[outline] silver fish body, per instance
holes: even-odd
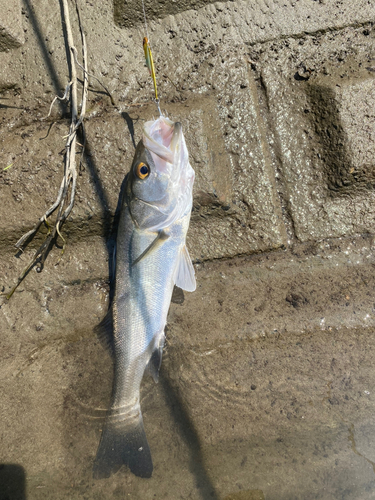
[[[187,151],[180,124],[172,122],[163,116],[155,121],[146,123],[142,141],[138,144],[132,166],[128,175],[120,218],[116,248],[116,271],[115,296],[107,319],[103,321],[102,328],[107,328],[111,316],[113,324],[114,381],[111,404],[106,420],[94,465],[94,478],[108,477],[115,472],[125,463],[135,475],[150,478],[153,468],[151,455],[143,425],[140,403],[140,384],[147,369],[157,382],[164,342],[164,330],[174,285],[189,291],[195,290],[194,270],[185,243],[190,218],[194,172],[189,163]]]

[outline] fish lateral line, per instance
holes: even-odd
[[[110,348],[114,359],[114,375],[112,395],[109,409],[104,423],[93,469],[94,479],[108,478],[125,466],[138,477],[149,478],[153,472],[152,457],[143,424],[140,399],[141,382],[146,373],[157,383],[162,358],[168,310],[171,300],[174,284],[187,291],[193,291],[196,287],[194,268],[186,246],[186,240],[193,197],[194,171],[190,165],[188,152],[180,123],[163,116],[144,124],[142,139],[137,147],[129,174],[123,188],[116,243],[116,271],[112,307],[98,329],[104,344]],[[156,174],[149,183],[136,175],[135,167],[144,159],[155,169]]]
[[[165,230],[160,230],[157,235],[156,237],[150,245],[142,252],[140,256],[138,256],[132,264],[132,267],[136,265],[138,263],[148,255],[154,250],[162,243],[168,239],[171,236],[164,231]]]

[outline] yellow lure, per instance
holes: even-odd
[[[156,101],[158,101],[157,86],[156,81],[155,70],[151,51],[149,42],[147,37],[144,37],[143,41],[143,45],[146,62],[146,64],[150,72],[151,78],[152,76],[154,86],[155,96]]]

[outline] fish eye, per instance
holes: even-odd
[[[149,176],[150,171],[149,166],[142,162],[140,162],[137,166],[135,170],[135,172],[138,178],[143,179],[144,179]]]

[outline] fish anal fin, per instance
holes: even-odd
[[[112,358],[114,358],[114,348],[113,325],[113,318],[112,305],[108,311],[106,315],[100,323],[94,328],[94,332],[95,332],[100,342],[108,351]]]
[[[180,252],[176,271],[175,280],[175,284],[180,288],[186,291],[193,292],[196,288],[195,272],[189,253],[185,244]]]
[[[155,383],[158,383],[159,377],[159,371],[161,366],[163,349],[164,345],[164,338],[165,340],[164,333],[159,343],[159,346],[155,348],[151,355],[150,359],[147,366],[147,370],[148,372],[152,377]]]

